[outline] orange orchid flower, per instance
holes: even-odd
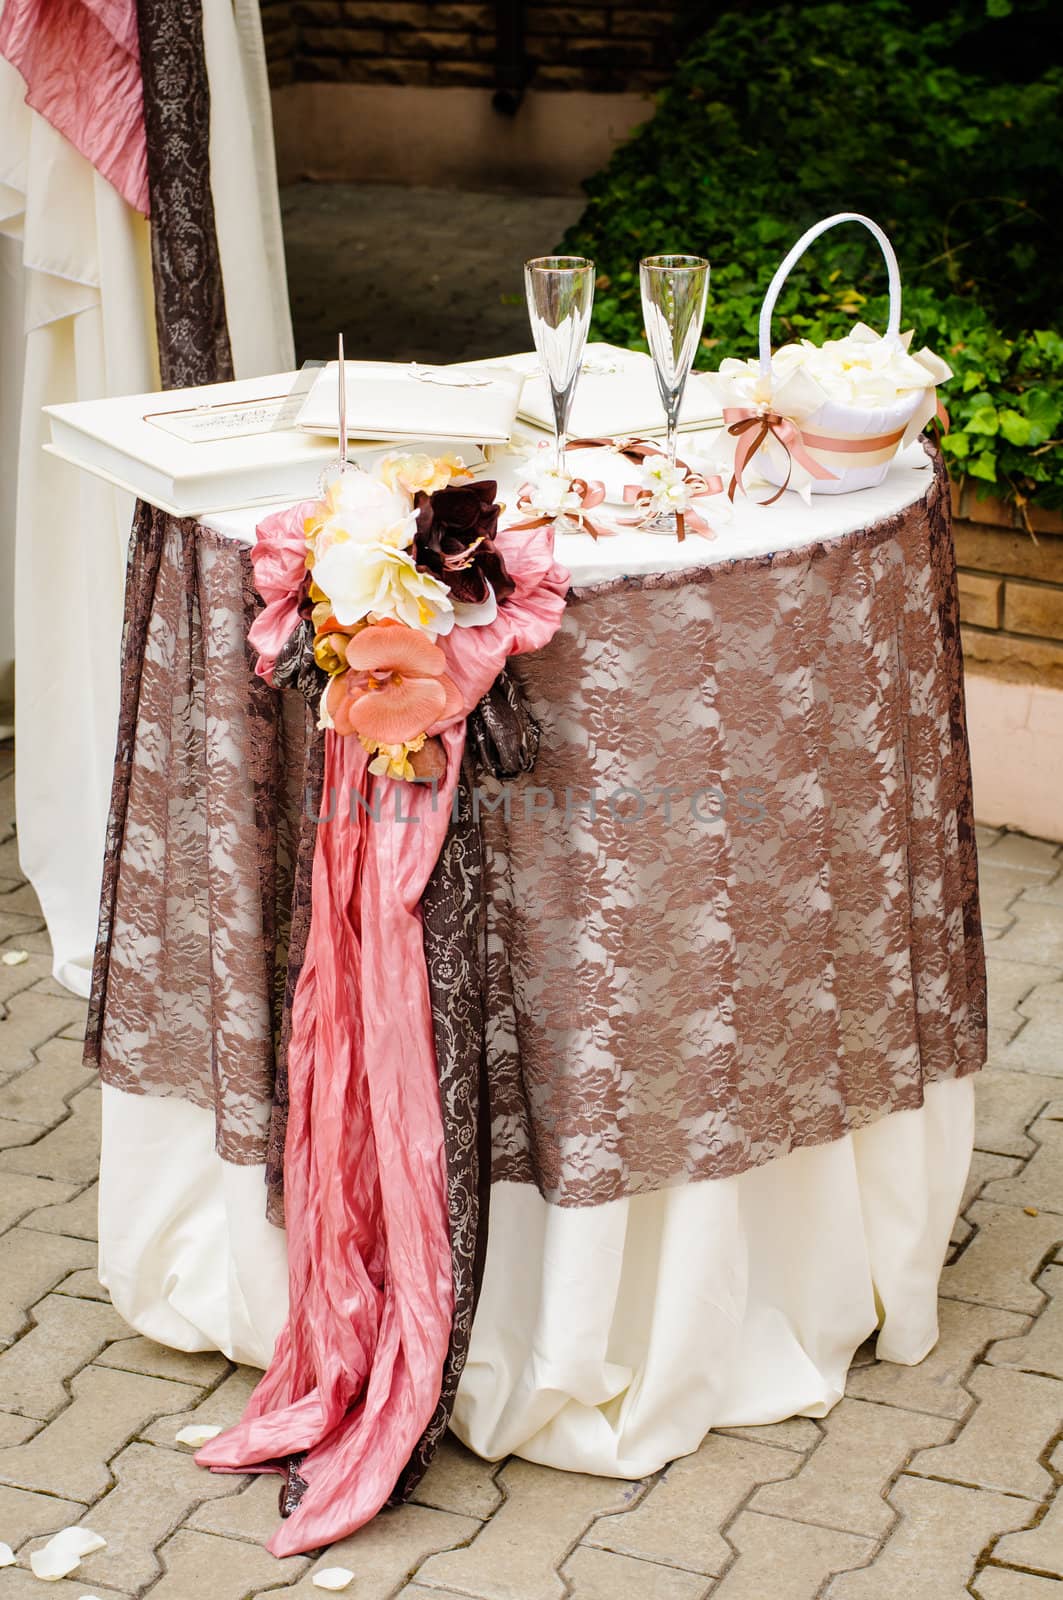
[[[420,631],[389,619],[369,626],[348,641],[346,653],[349,670],[332,680],[327,691],[326,707],[338,734],[354,734],[383,745],[401,745],[415,738],[433,724],[464,709],[459,691],[445,673],[446,657],[443,651]]]

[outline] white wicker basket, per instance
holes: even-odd
[[[879,485],[924,394],[919,390],[909,393],[890,406],[871,410],[829,401],[801,421],[802,439],[809,454],[835,476],[810,481],[811,493],[838,494]],[[772,378],[771,323],[777,298],[791,269],[815,239],[841,222],[860,222],[875,236],[887,264],[889,289],[889,313],[885,338],[900,346],[901,291],[899,265],[888,237],[874,221],[859,213],[838,213],[818,223],[804,233],[780,264],[766,293],[759,319],[759,361],[761,377],[767,384]],[[756,467],[766,480],[778,486],[786,482],[790,463],[783,447],[770,436],[756,455]]]

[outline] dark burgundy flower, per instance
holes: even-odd
[[[418,565],[447,585],[455,601],[478,605],[488,598],[488,585],[500,604],[513,592],[515,586],[495,545],[499,508],[496,502],[496,482],[488,481],[454,484],[429,495],[421,491],[416,497],[417,527],[413,551]]]

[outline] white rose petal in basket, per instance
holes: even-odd
[[[729,493],[742,486],[746,469],[778,487],[771,503],[789,486],[803,493],[844,493],[880,484],[897,449],[914,440],[939,409],[935,386],[951,377],[951,369],[928,349],[910,352],[912,333],[900,335],[901,296],[899,266],[888,237],[871,219],[856,213],[841,213],[819,222],[800,238],[775,273],[762,306],[759,325],[759,357],[748,361],[724,359],[718,373],[708,377],[722,408],[726,427],[735,440],[735,465]],[[889,319],[884,336],[859,323],[843,338],[817,346],[806,339],[771,352],[771,321],[776,301],[788,273],[810,244],[827,229],[845,221],[858,221],[873,233],[886,259],[889,281]]]

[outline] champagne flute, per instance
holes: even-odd
[[[692,255],[661,255],[643,259],[640,264],[640,282],[644,322],[667,423],[667,457],[670,465],[675,466],[679,412],[686,383],[703,327],[710,270],[708,260]]]
[[[557,471],[564,474],[568,418],[577,381],[593,303],[595,271],[594,263],[586,258],[566,256],[546,256],[525,262],[525,290],[534,342],[550,390],[555,422]]]

